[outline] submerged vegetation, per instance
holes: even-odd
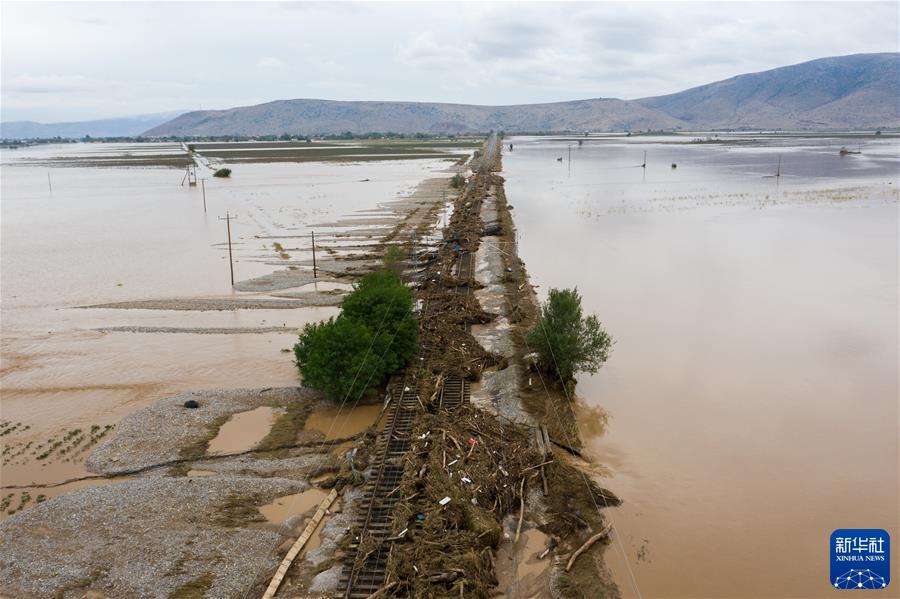
[[[296,361],[305,385],[321,391],[334,402],[350,396],[357,398],[375,392],[396,371],[406,364],[415,352],[417,341],[417,325],[412,313],[413,305],[412,293],[402,282],[395,271],[384,269],[365,275],[344,300],[341,314],[322,323],[306,324],[294,349]]]
[[[232,171],[228,168],[220,168],[213,173],[213,177],[226,178],[230,177]]]
[[[611,336],[605,330],[595,315],[583,316],[581,297],[576,289],[551,289],[547,300],[541,307],[541,314],[536,325],[527,335],[527,343],[537,354],[537,366],[567,386],[573,384],[575,373],[581,371],[595,374],[606,361],[613,343]]]
[[[465,178],[462,174],[458,173],[451,178],[450,183],[453,188],[458,189],[462,187],[465,182]]]

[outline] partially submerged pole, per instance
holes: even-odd
[[[219,220],[225,220],[227,225],[227,233],[228,245],[229,259],[230,273],[231,285],[234,286],[233,256],[232,251],[232,242],[230,228],[230,221],[237,218],[237,216],[232,217],[228,211],[226,211],[226,217],[219,217]]]
[[[207,208],[205,190],[205,179],[201,179],[202,192],[203,200],[204,213],[208,212],[207,211]]]
[[[317,278],[316,252],[315,247],[315,241],[314,230],[312,233],[311,231],[312,247],[313,268],[314,274],[314,278]]]
[[[52,185],[51,178],[49,170],[47,174],[47,175],[49,191],[52,192]]]

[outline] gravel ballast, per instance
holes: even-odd
[[[283,407],[292,402],[310,403],[321,397],[311,390],[298,387],[282,388],[193,391],[163,399],[152,405],[126,416],[118,425],[114,436],[95,450],[86,461],[86,468],[92,472],[107,475],[123,473],[180,458],[182,448],[207,438],[213,425],[230,415],[264,406]],[[188,399],[199,402],[199,408],[189,409],[183,406]]]
[[[251,506],[263,504],[275,497],[305,490],[307,483],[288,479],[238,476],[215,476],[190,478],[148,477],[106,486],[78,490],[51,500],[8,518],[0,528],[0,591],[12,597],[83,597],[87,588],[111,597],[141,597],[165,599],[180,587],[210,574],[212,578],[207,597],[240,597],[256,576],[263,578],[277,566],[279,556],[274,550],[283,539],[280,534],[251,522],[226,527],[217,521],[226,503],[239,501]]]

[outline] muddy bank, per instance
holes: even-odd
[[[119,422],[115,436],[94,450],[86,462],[87,469],[95,473],[109,475],[177,459],[183,456],[183,448],[201,445],[204,453],[208,442],[231,415],[264,406],[283,408],[301,406],[307,411],[321,397],[310,389],[298,388],[214,390],[190,392],[167,398],[131,414]],[[196,402],[199,406],[193,409],[184,407],[188,401]]]
[[[277,332],[282,332],[296,334],[297,330],[296,328],[284,326],[278,327],[160,327],[138,326],[119,326],[117,327],[104,327],[92,330],[102,332],[158,333],[185,334],[257,334]]]
[[[150,477],[102,487],[78,490],[48,501],[5,521],[0,528],[0,591],[14,597],[83,597],[88,590],[110,597],[144,597],[167,598],[188,585],[200,586],[208,596],[239,597],[260,572],[273,569],[279,558],[273,553],[283,536],[260,525],[262,517],[256,508],[275,497],[304,490],[308,484],[296,480],[228,475],[189,478]]]
[[[306,307],[327,306],[339,305],[341,297],[330,294],[308,293],[309,297],[301,299],[236,298],[181,298],[150,300],[141,300],[82,306],[78,308],[91,309],[127,309],[150,310],[207,311],[220,311],[258,309],[262,310],[281,309],[294,309]]]
[[[110,597],[179,597],[190,588],[206,596],[237,597],[261,591],[282,555],[302,531],[319,496],[316,485],[332,486],[349,466],[339,449],[366,445],[368,429],[374,425],[381,408],[345,411],[345,428],[328,424],[331,405],[322,403],[317,393],[299,388],[196,391],[166,398],[121,420],[114,435],[94,451],[87,462],[89,470],[109,476],[131,474],[127,479],[101,478],[102,487],[82,488],[48,500],[0,523],[0,592],[16,597],[83,597],[87,591]],[[315,541],[298,561],[287,586],[298,589],[327,567],[347,527],[346,509],[337,505],[316,535]],[[306,426],[310,414],[320,415],[313,427]],[[332,431],[343,434],[352,429],[350,438],[325,434]],[[363,451],[356,468],[365,468]],[[185,402],[196,402],[197,408],[185,407]]]

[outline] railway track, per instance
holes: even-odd
[[[408,386],[406,381],[391,388],[390,397],[397,398],[390,412],[388,424],[375,443],[372,475],[367,483],[359,503],[361,507],[354,523],[359,535],[351,543],[339,583],[345,599],[364,599],[379,591],[383,587],[392,544],[392,525],[394,508],[401,498],[396,491],[402,480],[404,468],[404,457],[410,446],[410,435],[416,415],[421,405],[417,387]],[[442,382],[438,409],[452,411],[470,399],[470,384],[457,375],[449,375]],[[461,254],[457,262],[457,277],[466,283],[464,293],[470,293],[475,267],[475,254],[467,251]],[[478,175],[483,176],[490,173],[489,163],[483,161],[479,164]],[[496,135],[489,139],[487,148],[489,155],[496,151]],[[465,206],[468,210],[480,211],[481,201]],[[419,265],[417,260],[413,271],[419,276]],[[469,193],[473,190],[473,182],[469,183]]]
[[[397,385],[391,395],[398,398],[391,413],[389,423],[378,439],[375,446],[376,464],[373,475],[366,485],[361,501],[363,507],[354,524],[359,530],[359,536],[351,543],[341,579],[345,599],[360,599],[368,597],[383,587],[391,543],[391,531],[394,507],[401,498],[394,492],[400,484],[404,469],[403,458],[410,446],[410,434],[417,409],[419,405],[418,389]],[[456,376],[449,376],[444,380],[440,395],[440,408],[451,411],[469,399],[470,393],[468,382]]]
[[[440,395],[439,404],[439,408],[443,410],[453,411],[463,403],[469,401],[470,397],[470,386],[468,382],[456,375],[450,375],[444,379]]]
[[[393,491],[399,486],[403,471],[403,458],[410,445],[409,434],[419,405],[418,388],[406,386],[405,382],[392,388],[391,396],[397,398],[389,417],[389,423],[382,432],[375,444],[376,463],[372,475],[365,488],[360,504],[362,508],[354,524],[360,532],[351,545],[341,578],[341,587],[345,589],[344,598],[364,598],[375,592],[383,585],[390,544],[387,540],[390,534],[394,506],[400,498]],[[360,555],[361,550],[367,551],[366,555]]]
[[[458,262],[457,278],[462,281],[471,281],[474,269],[474,254],[470,252],[465,252],[460,255]]]

